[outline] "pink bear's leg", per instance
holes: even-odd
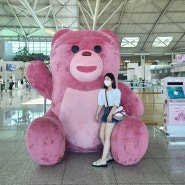
[[[44,165],[53,165],[59,163],[62,159],[64,155],[65,149],[65,137],[64,130],[61,123],[55,114],[51,111],[47,112],[43,117],[35,119],[29,126],[26,133],[26,143],[27,149],[32,158],[39,164]]]
[[[122,165],[132,165],[140,161],[146,152],[148,145],[149,140],[147,127],[145,125],[139,118],[130,116],[126,118],[115,126],[111,137],[111,146],[112,154],[116,162]]]

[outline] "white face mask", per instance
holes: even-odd
[[[106,85],[107,87],[111,85],[112,82],[109,80],[104,80],[105,87]]]

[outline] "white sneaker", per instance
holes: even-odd
[[[106,161],[109,162],[114,160],[112,156],[110,155],[108,155]]]
[[[97,167],[107,167],[107,161],[102,161],[104,160],[100,159],[92,163],[92,166]]]

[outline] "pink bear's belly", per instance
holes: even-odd
[[[95,117],[98,105],[97,104],[97,98],[99,90],[87,91],[80,91],[68,88],[65,93],[64,96],[60,109],[60,113],[59,118],[63,125],[65,131],[66,137],[66,148],[70,150],[77,151],[95,151],[100,149],[101,145],[99,137],[99,133],[100,123],[96,123]]]

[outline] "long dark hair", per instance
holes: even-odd
[[[104,80],[106,76],[110,78],[112,82],[112,88],[115,89],[116,88],[116,84],[114,75],[111,73],[107,73],[106,75],[105,73]],[[104,88],[107,89],[107,88],[104,84]]]

